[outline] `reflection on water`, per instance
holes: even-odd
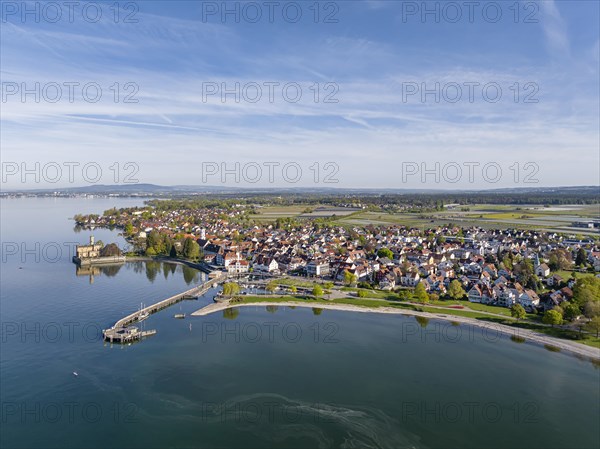
[[[76,265],[76,276],[89,276],[89,283],[92,284],[94,283],[94,277],[102,275],[109,277],[113,277],[117,275],[123,266],[123,264],[112,264],[108,265],[92,265],[82,266]]]
[[[75,272],[76,276],[88,276],[90,284],[94,284],[94,278],[103,275],[109,277],[115,277],[124,266],[128,270],[133,270],[134,273],[145,274],[146,279],[153,284],[159,274],[162,274],[165,280],[172,276],[182,276],[186,285],[197,284],[204,280],[203,273],[197,270],[184,265],[160,261],[150,260],[148,261],[135,261],[124,264],[114,264],[92,265],[83,266],[75,265]]]
[[[238,317],[240,312],[238,308],[230,308],[223,310],[223,318],[230,320],[234,320]]]
[[[419,325],[423,328],[426,328],[428,325],[430,321],[430,319],[425,317],[419,316],[415,316],[415,319]]]
[[[526,339],[517,335],[511,335],[510,338],[510,340],[516,343],[521,344],[526,342]]]

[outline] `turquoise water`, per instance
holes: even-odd
[[[137,308],[187,289],[203,280],[202,274],[178,265],[136,262],[92,276],[78,276],[67,249],[56,257],[48,251],[66,242],[87,242],[90,231],[76,233],[69,218],[79,212],[95,212],[142,203],[126,199],[15,199],[0,201],[2,254],[0,300],[2,330],[0,361],[2,416],[1,447],[31,448],[278,447],[287,448],[370,447],[393,448],[599,447],[600,371],[593,363],[532,344],[518,344],[507,338],[440,321],[418,322],[411,317],[255,306],[205,317],[172,318],[174,313],[191,312],[212,301],[213,291],[196,301],[184,301],[148,318],[143,327],[157,330],[158,334],[130,347],[102,343],[99,331]],[[113,231],[95,230],[96,240],[125,242]],[[48,250],[36,260],[35,243]],[[21,243],[27,244],[31,253],[21,252]]]

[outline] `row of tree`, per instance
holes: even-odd
[[[174,240],[166,234],[153,230],[146,236],[146,248],[145,253],[149,256],[154,256],[158,255],[167,256],[174,258],[180,257],[189,260],[196,261],[200,259],[201,255],[200,247],[196,241],[190,237],[183,239],[183,242]],[[178,245],[182,249],[178,250]]]

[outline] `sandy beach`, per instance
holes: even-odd
[[[192,313],[191,316],[205,316],[231,308],[244,307],[255,307],[274,306],[314,308],[351,312],[417,316],[432,319],[443,320],[465,324],[487,329],[491,339],[497,333],[523,338],[527,341],[551,346],[578,356],[586,357],[600,362],[600,349],[538,333],[527,329],[518,328],[496,323],[484,322],[473,318],[451,315],[405,310],[388,307],[380,307],[374,308],[344,304],[329,304],[293,301],[283,302],[267,301],[256,303],[241,303],[231,304],[227,302],[223,302],[210,304]]]

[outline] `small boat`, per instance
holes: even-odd
[[[78,373],[75,371],[71,374],[73,374],[73,376],[78,377]]]
[[[146,311],[142,312],[143,307],[144,309],[144,305],[142,302],[140,305],[140,312],[137,317],[138,322],[139,321],[142,321],[148,318],[150,314],[147,312]]]
[[[185,317],[185,313],[181,313],[183,314],[176,314],[175,313],[174,318],[180,319],[184,319]]]

